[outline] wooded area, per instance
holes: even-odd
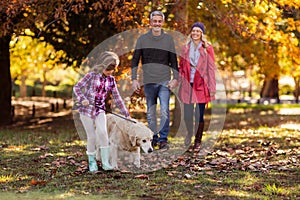
[[[246,92],[251,96],[253,87],[258,86],[261,98],[272,98],[279,99],[279,92],[278,81],[282,76],[289,75],[294,79],[294,87],[292,92],[297,103],[299,96],[300,58],[299,37],[300,39],[299,1],[275,1],[252,0],[234,1],[230,0],[198,1],[171,1],[158,0],[149,2],[140,0],[124,1],[101,1],[71,0],[63,1],[59,0],[51,1],[26,0],[14,1],[5,0],[0,2],[1,24],[0,38],[1,48],[0,52],[1,80],[0,102],[3,107],[0,118],[1,124],[11,123],[11,104],[12,84],[16,82],[21,85],[20,92],[24,94],[24,85],[33,79],[26,81],[33,74],[40,76],[35,78],[44,86],[50,81],[53,85],[54,80],[47,81],[46,74],[57,68],[65,69],[70,68],[77,69],[91,50],[107,38],[126,30],[148,26],[149,13],[155,9],[162,10],[167,17],[166,22],[166,28],[186,34],[190,25],[196,21],[201,21],[205,24],[208,38],[212,43],[215,49],[218,69],[229,74],[239,71],[245,71],[250,79]],[[40,59],[38,63],[34,60],[29,60],[19,59],[30,53]],[[23,52],[18,50],[18,44],[22,44]],[[129,68],[124,60],[123,69]],[[34,70],[42,68],[41,73]],[[19,70],[12,71],[12,67]]]

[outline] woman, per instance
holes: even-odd
[[[87,73],[74,87],[74,92],[76,99],[81,105],[79,108],[80,118],[87,135],[87,152],[90,172],[97,172],[98,168],[96,160],[96,156],[98,159],[100,154],[97,150],[101,149],[101,156],[102,168],[105,170],[111,170],[113,169],[109,162],[109,144],[106,121],[105,108],[105,100],[109,92],[111,92],[114,100],[122,113],[129,118],[129,113],[125,106],[117,88],[117,85],[113,74],[119,63],[119,57],[113,52],[105,51],[97,58],[95,63],[91,72]]]
[[[214,51],[212,45],[207,42],[205,38],[205,29],[203,23],[197,22],[192,25],[188,41],[182,50],[179,66],[180,66],[179,70],[181,85],[179,92],[179,96],[184,105],[184,118],[188,132],[185,141],[185,145],[189,146],[191,143],[191,138],[193,135],[193,129],[195,128],[196,135],[193,148],[195,151],[199,150],[203,133],[204,125],[204,113],[206,104],[215,98],[216,87],[215,72],[216,68],[214,62]],[[194,123],[194,116],[195,118],[195,126]]]

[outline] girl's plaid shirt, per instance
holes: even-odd
[[[105,100],[107,96],[108,92],[112,92],[113,98],[118,108],[120,109],[121,113],[127,117],[130,115],[118,91],[115,79],[113,76],[103,76],[102,74],[98,74],[94,72],[89,72],[75,85],[73,90],[77,100],[80,104],[79,109],[79,113],[90,117],[94,119],[100,112],[104,112],[105,108]],[[89,105],[85,106],[81,105],[82,100],[89,100]]]

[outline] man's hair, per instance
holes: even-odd
[[[165,20],[165,18],[164,14],[160,11],[153,11],[150,15],[150,20],[154,19],[153,18],[153,16],[162,16],[163,20]]]

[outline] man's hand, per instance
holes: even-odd
[[[177,87],[178,83],[178,81],[176,79],[172,79],[174,80],[169,81],[168,86],[171,90],[172,89],[176,87]]]
[[[137,80],[133,80],[132,83],[132,87],[134,91],[138,94],[140,93],[141,89],[139,82]]]
[[[89,101],[87,100],[83,100],[82,103],[83,106],[88,106],[89,105]]]

